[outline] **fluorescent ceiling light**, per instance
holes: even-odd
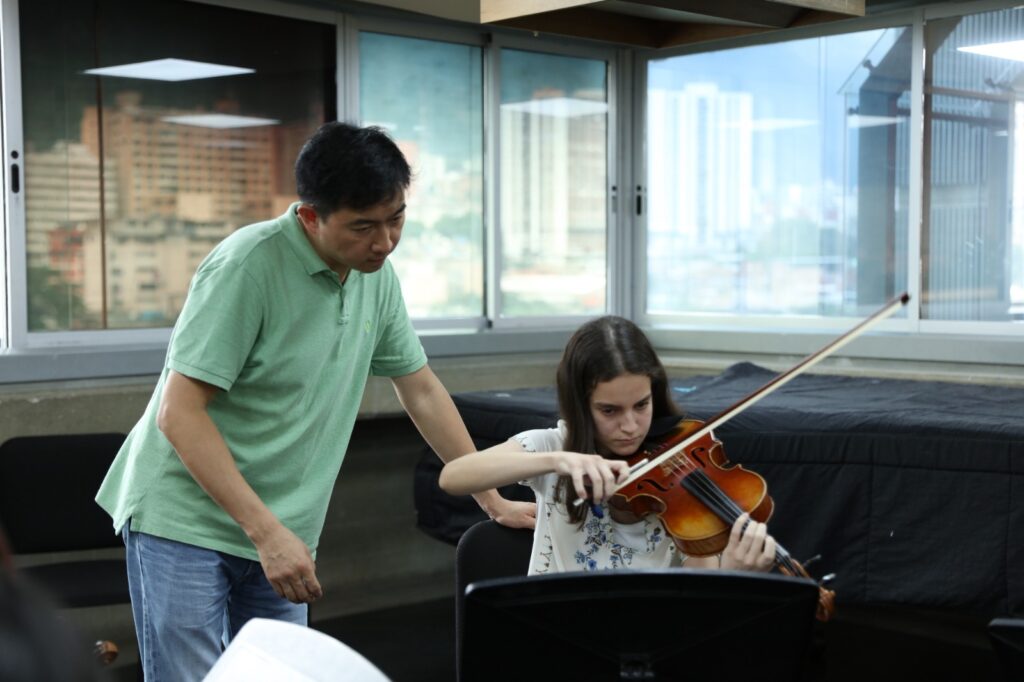
[[[956,48],[960,51],[1017,61],[1024,61],[1024,40],[1017,40],[1005,42],[962,47]]]
[[[568,118],[605,113],[609,110],[606,102],[576,98],[554,97],[502,104],[502,110],[518,111],[534,115],[541,115],[559,118]]]
[[[281,120],[264,118],[222,114],[192,114],[164,117],[160,120],[176,124],[219,129],[253,127],[273,125],[279,124]]]
[[[865,128],[894,125],[901,121],[900,117],[892,116],[869,115],[853,114],[848,116],[847,121],[849,127],[854,128]]]
[[[166,81],[182,81],[242,74],[254,73],[254,69],[171,58],[162,59],[86,70],[84,73],[92,75]]]

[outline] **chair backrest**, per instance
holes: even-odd
[[[457,674],[461,661],[462,643],[464,638],[463,623],[465,594],[467,586],[474,582],[488,579],[526,575],[533,541],[533,531],[528,529],[514,529],[503,526],[491,520],[474,524],[460,538],[456,551],[456,656]]]
[[[988,632],[994,650],[1003,671],[1005,680],[1024,680],[1024,619],[1014,618],[996,618],[989,623]]]
[[[109,516],[94,502],[96,493],[112,461],[126,438],[119,433],[30,436],[12,438],[0,445],[0,519],[15,554],[70,551],[124,546],[113,530]]]
[[[234,638],[205,678],[205,682],[232,682],[236,680],[246,680],[252,682],[279,682],[283,681],[308,682],[389,682],[388,678],[375,666],[360,654],[343,643],[323,633],[297,624],[260,618],[255,618],[247,622]]]

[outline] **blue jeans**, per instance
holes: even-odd
[[[178,681],[188,682],[201,680],[213,666],[231,639],[249,619],[256,617],[268,618],[306,625],[308,614],[307,604],[293,604],[275,593],[258,562],[130,530],[127,523],[122,533],[125,542],[130,593],[141,662],[147,682]]]

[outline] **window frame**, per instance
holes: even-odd
[[[353,15],[347,17],[344,38],[348,46],[344,55],[346,60],[340,70],[345,72],[346,107],[343,111],[345,119],[362,123],[360,108],[360,70],[359,53],[360,33],[365,32],[404,38],[427,40],[473,46],[481,49],[482,98],[481,107],[484,120],[482,145],[484,177],[483,196],[484,211],[482,216],[485,245],[487,241],[487,167],[488,151],[486,147],[488,114],[486,93],[487,41],[484,33],[463,27],[427,22],[422,25],[403,20],[397,20],[376,16]],[[486,312],[486,283],[482,312],[480,316],[413,318],[413,324],[417,332],[442,332],[446,330],[461,330],[465,333],[476,333],[488,328]],[[484,275],[486,282],[487,268],[485,264]]]
[[[360,120],[359,97],[358,40],[361,31],[418,39],[474,45],[482,48],[483,102],[483,160],[484,290],[483,315],[474,317],[414,318],[413,323],[418,331],[464,330],[469,332],[500,331],[539,331],[552,326],[562,329],[573,329],[593,315],[503,317],[498,289],[501,261],[500,188],[500,61],[503,48],[603,61],[606,67],[608,115],[608,136],[606,142],[606,184],[609,199],[605,206],[606,224],[606,312],[620,312],[620,306],[615,304],[613,275],[620,267],[614,237],[620,233],[613,207],[611,188],[616,186],[619,166],[616,140],[621,138],[617,113],[620,109],[618,91],[618,61],[621,55],[613,48],[577,44],[573,41],[537,44],[537,39],[486,27],[468,28],[431,23],[417,23],[361,15],[349,17],[346,39],[351,46],[346,54],[348,105],[346,115],[352,120]]]
[[[496,104],[499,93],[496,81],[496,45],[539,52],[605,60],[608,85],[608,187],[614,186],[618,160],[617,142],[622,139],[616,114],[621,104],[616,86],[621,73],[618,60],[623,51],[570,39],[538,41],[509,30],[485,26],[462,26],[450,21],[428,17],[412,22],[406,13],[382,7],[330,11],[274,0],[184,0],[184,1],[320,22],[336,26],[337,102],[338,120],[359,120],[359,87],[358,32],[364,30],[405,37],[480,45],[483,49],[484,181],[484,313],[481,317],[416,319],[414,324],[430,357],[560,351],[571,332],[587,316],[523,318],[496,323],[495,307],[488,304],[494,269],[487,255],[496,230],[492,217],[498,179],[487,176],[496,158]],[[27,332],[27,300],[14,302],[14,292],[26,291],[25,216],[21,192],[13,201],[5,202],[4,228],[8,236],[6,257],[12,279],[5,300],[16,304],[2,319],[9,330],[10,343],[0,335],[0,384],[26,382],[147,375],[160,373],[172,328],[41,332]],[[4,115],[13,117],[3,139],[5,159],[11,149],[22,150],[20,67],[20,30],[17,14],[19,0],[0,0],[3,13]],[[606,255],[606,310],[617,313],[612,272],[620,267],[613,241],[623,231],[611,209],[610,191],[606,223],[608,251]],[[5,164],[5,179],[10,165]]]
[[[647,173],[646,144],[647,69],[650,61],[705,52],[774,44],[906,25],[912,32],[910,165],[908,181],[908,208],[907,289],[911,296],[906,318],[884,320],[873,335],[858,339],[837,356],[898,360],[1024,365],[1018,346],[1024,335],[1024,324],[1011,322],[987,322],[922,320],[918,303],[921,290],[920,248],[924,200],[923,176],[924,142],[924,26],[928,20],[1008,9],[1005,3],[984,1],[897,11],[873,16],[759,36],[750,36],[662,51],[646,50],[637,54],[633,83],[639,96],[634,99],[633,120],[645,122],[633,128],[634,172],[640,190],[636,193],[646,202]],[[675,351],[756,354],[808,354],[859,322],[861,318],[759,315],[653,314],[646,310],[646,285],[634,290],[634,320],[646,329],[657,348]],[[647,282],[647,208],[634,222],[637,254],[633,261],[634,281]]]
[[[609,111],[607,311],[632,318],[645,327],[658,350],[688,354],[742,354],[748,357],[801,355],[818,349],[853,321],[841,318],[747,319],[744,324],[723,324],[723,319],[665,319],[645,313],[646,279],[646,213],[638,219],[632,209],[646,186],[646,72],[648,59],[841,34],[905,24],[915,32],[912,83],[911,185],[909,254],[919,253],[922,205],[923,71],[923,26],[928,20],[1006,9],[1006,3],[992,0],[908,9],[851,20],[658,51],[608,47],[561,39],[555,45],[506,29],[460,25],[440,19],[409,21],[405,13],[385,8],[360,7],[354,15],[341,3],[337,12],[275,0],[185,0],[198,3],[331,23],[336,27],[338,118],[358,116],[358,35],[360,29],[410,37],[464,42],[484,40],[484,130],[485,312],[481,318],[415,322],[427,353],[434,357],[559,351],[578,320],[571,318],[535,318],[493,328],[487,318],[496,308],[485,299],[492,294],[490,244],[496,231],[496,142],[497,62],[486,55],[498,46],[583,57],[591,49],[611,56],[608,62]],[[0,230],[0,259],[7,272],[0,282],[0,384],[159,374],[171,329],[46,332],[55,343],[27,343],[27,303],[14,300],[17,292],[26,290],[24,193],[10,194],[11,150],[22,150],[20,43],[17,0],[0,0],[3,60],[0,142],[4,152],[4,223]],[[915,312],[906,320],[890,320],[876,333],[859,339],[838,354],[844,359],[912,360],[959,363],[969,375],[972,365],[1024,367],[1019,344],[1024,329],[1010,330],[1014,323],[998,323],[918,320]],[[908,277],[919,292],[920,268],[912,255]]]
[[[491,58],[487,68],[490,73],[489,83],[485,76],[485,95],[490,114],[486,120],[492,123],[485,148],[490,153],[485,162],[490,170],[490,178],[486,181],[485,198],[488,241],[488,255],[484,261],[487,274],[487,314],[492,328],[500,330],[539,329],[554,324],[574,329],[594,315],[529,316],[503,317],[499,292],[500,264],[502,258],[500,188],[500,159],[499,155],[501,90],[500,74],[502,50],[506,49],[595,60],[605,62],[608,113],[606,146],[605,263],[605,312],[618,314],[613,295],[618,244],[615,239],[617,233],[616,216],[613,211],[612,188],[617,186],[619,158],[615,142],[621,135],[618,120],[618,99],[617,56],[614,49],[595,47],[579,47],[568,44],[538,46],[535,38],[506,34],[495,34],[489,46]]]
[[[11,284],[7,320],[10,343],[7,350],[34,352],[59,349],[123,348],[159,346],[165,349],[171,334],[171,327],[156,328],[33,332],[28,330],[28,301],[26,296],[17,297],[16,292],[27,292],[26,217],[24,194],[24,133],[22,115],[23,93],[21,87],[20,23],[18,16],[19,0],[2,0],[4,15],[3,29],[4,35],[4,158],[10,158],[12,151],[18,151],[21,158],[22,190],[8,208],[5,216],[5,227],[8,232],[8,280]],[[297,19],[334,26],[337,34],[342,16],[336,12],[293,6],[273,0],[258,0],[248,3],[232,0],[183,0],[187,2]],[[4,192],[10,200],[11,192]]]

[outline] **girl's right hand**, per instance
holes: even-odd
[[[555,472],[561,475],[570,477],[578,497],[583,500],[590,499],[596,502],[604,502],[613,495],[616,488],[628,479],[630,467],[626,461],[607,459],[599,455],[592,455],[568,452],[560,452],[555,459]]]

